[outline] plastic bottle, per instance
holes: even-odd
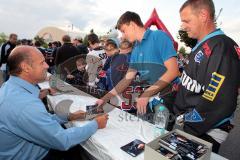
[[[57,78],[53,75],[51,75],[49,79],[49,86],[52,88],[57,88]]]
[[[160,105],[155,106],[154,124],[154,137],[156,137],[160,136],[165,133],[165,128],[167,123],[168,117],[168,111],[164,105],[162,104],[158,104]]]

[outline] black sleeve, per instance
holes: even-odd
[[[2,50],[3,46],[4,45],[1,45],[0,52],[0,68],[2,64],[2,52],[3,48]]]
[[[200,115],[202,120],[198,122],[185,121],[184,130],[194,135],[199,136],[213,128],[223,120],[231,116],[236,109],[237,101],[237,89],[239,85],[240,69],[240,61],[237,55],[235,48],[236,44],[222,41],[216,43],[210,47],[211,51],[211,55],[208,57],[208,61],[206,63],[206,67],[204,72],[205,76],[204,83],[205,87],[204,92],[198,102],[194,109]],[[186,114],[185,115],[185,119],[186,121]]]
[[[0,66],[4,63],[5,53],[5,49],[6,45],[4,44],[2,44],[1,49],[0,55],[1,53],[0,57],[1,55],[0,60]]]
[[[54,54],[55,58],[54,62],[57,67],[59,64],[59,48],[57,48],[54,53],[56,54]]]
[[[83,54],[85,54],[89,53],[89,51],[87,47],[85,46],[83,50],[84,50]]]
[[[81,55],[82,54],[87,54],[89,52],[87,46],[83,45],[79,46],[79,47]]]

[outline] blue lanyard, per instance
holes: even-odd
[[[224,35],[224,32],[220,29],[216,29],[215,31],[211,33],[204,37],[201,41],[196,44],[196,45],[192,50],[193,53],[202,43],[206,41],[206,40],[218,35]]]

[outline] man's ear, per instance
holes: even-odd
[[[31,69],[30,65],[25,62],[22,62],[20,65],[20,66],[22,70],[22,72],[29,73],[30,69]]]
[[[208,21],[210,17],[209,12],[205,9],[201,9],[199,14],[200,18],[201,21],[206,23]]]

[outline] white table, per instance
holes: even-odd
[[[120,149],[120,147],[134,140],[135,139],[139,139],[146,143],[150,142],[154,139],[153,134],[153,125],[134,116],[111,106],[108,104],[104,106],[104,110],[110,111],[109,114],[109,118],[107,126],[105,129],[101,129],[99,130],[85,142],[81,144],[87,151],[97,159],[102,160],[144,160],[144,153],[143,153],[136,157],[132,157]],[[70,111],[74,111],[89,103],[95,103],[96,100],[97,99],[83,92],[79,91],[79,95],[68,95],[48,96],[49,101],[53,110],[54,110],[58,103],[64,100],[72,100],[73,102],[70,107]],[[226,159],[214,153],[211,153],[211,160],[224,160]],[[73,121],[70,125],[78,127],[83,125],[88,122]],[[47,88],[49,83],[45,82],[38,85],[43,88]]]

